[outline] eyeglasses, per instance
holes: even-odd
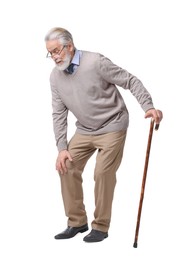
[[[52,52],[48,52],[46,56],[46,58],[52,58],[56,55],[60,55],[66,46],[65,44],[63,47],[63,48],[60,49],[60,50],[56,48],[56,50],[55,48]]]

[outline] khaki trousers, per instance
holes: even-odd
[[[121,162],[122,158],[126,135],[126,131],[123,130],[118,132],[114,132],[93,136],[95,135],[87,135],[75,134],[69,143],[68,151],[69,151],[73,160],[71,163],[68,159],[66,163],[68,171],[66,175],[60,175],[61,179],[61,188],[65,211],[65,213],[68,218],[68,225],[74,227],[79,227],[87,223],[87,218],[85,208],[83,201],[82,174],[84,168],[88,160],[96,150],[98,150],[96,159],[96,163],[94,173],[95,189],[94,193],[95,197],[95,204],[94,219],[92,222],[92,228],[100,231],[107,232],[110,226],[111,212],[114,190],[116,182],[116,172]]]

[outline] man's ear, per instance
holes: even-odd
[[[74,51],[74,45],[72,43],[68,43],[70,44],[67,44],[67,47],[70,52]]]

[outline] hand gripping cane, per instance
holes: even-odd
[[[150,123],[150,128],[148,140],[146,155],[144,169],[143,177],[142,182],[142,184],[140,198],[139,206],[138,210],[137,221],[136,227],[135,236],[133,247],[136,248],[137,248],[137,244],[138,238],[139,230],[141,215],[142,208],[144,196],[144,192],[145,188],[147,173],[148,166],[150,151],[152,138],[154,125],[154,120],[152,119]],[[159,124],[156,124],[155,129],[156,130],[158,130],[159,126]]]

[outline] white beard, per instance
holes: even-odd
[[[66,69],[69,65],[71,60],[71,55],[68,53],[67,52],[65,59],[64,59],[62,64],[57,64],[56,62],[56,66],[58,70],[62,71]]]

